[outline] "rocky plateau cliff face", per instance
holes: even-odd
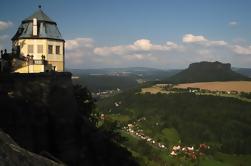
[[[197,82],[201,82],[220,81],[237,81],[250,80],[249,78],[233,71],[232,72],[231,65],[232,64],[219,62],[215,61],[217,62],[202,62],[194,63],[190,64],[188,68],[167,79],[168,82],[175,83],[182,83]]]
[[[219,62],[215,61],[217,62],[202,62],[194,63],[190,64],[188,70],[206,70],[204,71],[212,70],[216,70],[216,71],[220,70],[227,71],[231,71],[231,64],[229,63],[223,63]]]

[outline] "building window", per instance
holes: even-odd
[[[48,45],[48,54],[53,54],[53,46],[52,45]]]
[[[37,48],[37,53],[43,53],[43,45],[38,45]]]
[[[60,46],[56,46],[56,54],[60,54]]]
[[[28,45],[28,54],[33,54],[34,53],[33,49],[33,45]]]

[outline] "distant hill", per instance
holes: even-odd
[[[133,77],[129,76],[123,76],[105,75],[100,75],[96,74],[98,75],[79,75],[79,79],[74,79],[73,82],[75,84],[79,84],[87,87],[90,91],[95,92],[107,90],[115,90],[118,88],[122,90],[126,90],[138,86],[138,82]]]
[[[68,71],[72,72],[73,76],[77,76],[79,78],[73,80],[74,84],[80,84],[84,86],[86,86],[93,92],[108,90],[114,90],[118,88],[122,90],[127,90],[135,87],[142,83],[150,81],[158,81],[174,75],[181,71],[182,70],[164,70],[152,68],[140,67],[133,67],[129,68],[115,68],[93,69],[68,69]]]
[[[225,64],[217,61],[215,62],[202,62],[194,63],[190,64],[188,68],[178,73],[177,74],[166,79],[167,82],[177,83],[196,82],[201,82],[220,81],[232,81],[245,80],[249,80],[251,79],[247,77],[231,70],[231,64],[227,63]]]
[[[67,70],[73,73],[73,75],[79,75],[77,76],[84,75],[115,75],[132,76],[136,78],[139,78],[144,79],[148,81],[158,80],[162,80],[163,79],[174,75],[181,71],[180,69],[166,70],[152,68],[142,67],[130,67],[126,68],[109,68],[91,69],[69,69]]]
[[[251,78],[251,68],[232,68],[232,70],[238,73]]]

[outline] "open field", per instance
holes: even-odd
[[[159,93],[167,93],[167,91],[163,91],[163,88],[156,86],[151,86],[153,87],[142,88],[141,94],[142,92],[143,94],[146,93],[156,94]]]
[[[212,91],[230,91],[247,92],[251,92],[251,81],[228,81],[224,82],[207,82],[189,83],[179,84],[173,87],[176,88],[182,88],[184,89],[189,88],[197,88],[204,89]]]

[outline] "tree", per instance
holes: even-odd
[[[91,92],[85,87],[80,86],[82,85],[76,85],[72,88],[74,89],[74,94],[78,107],[78,109],[81,115],[86,117],[87,118],[92,122],[95,123],[97,122],[97,118],[93,113],[94,107],[95,109],[94,99],[92,97]]]

